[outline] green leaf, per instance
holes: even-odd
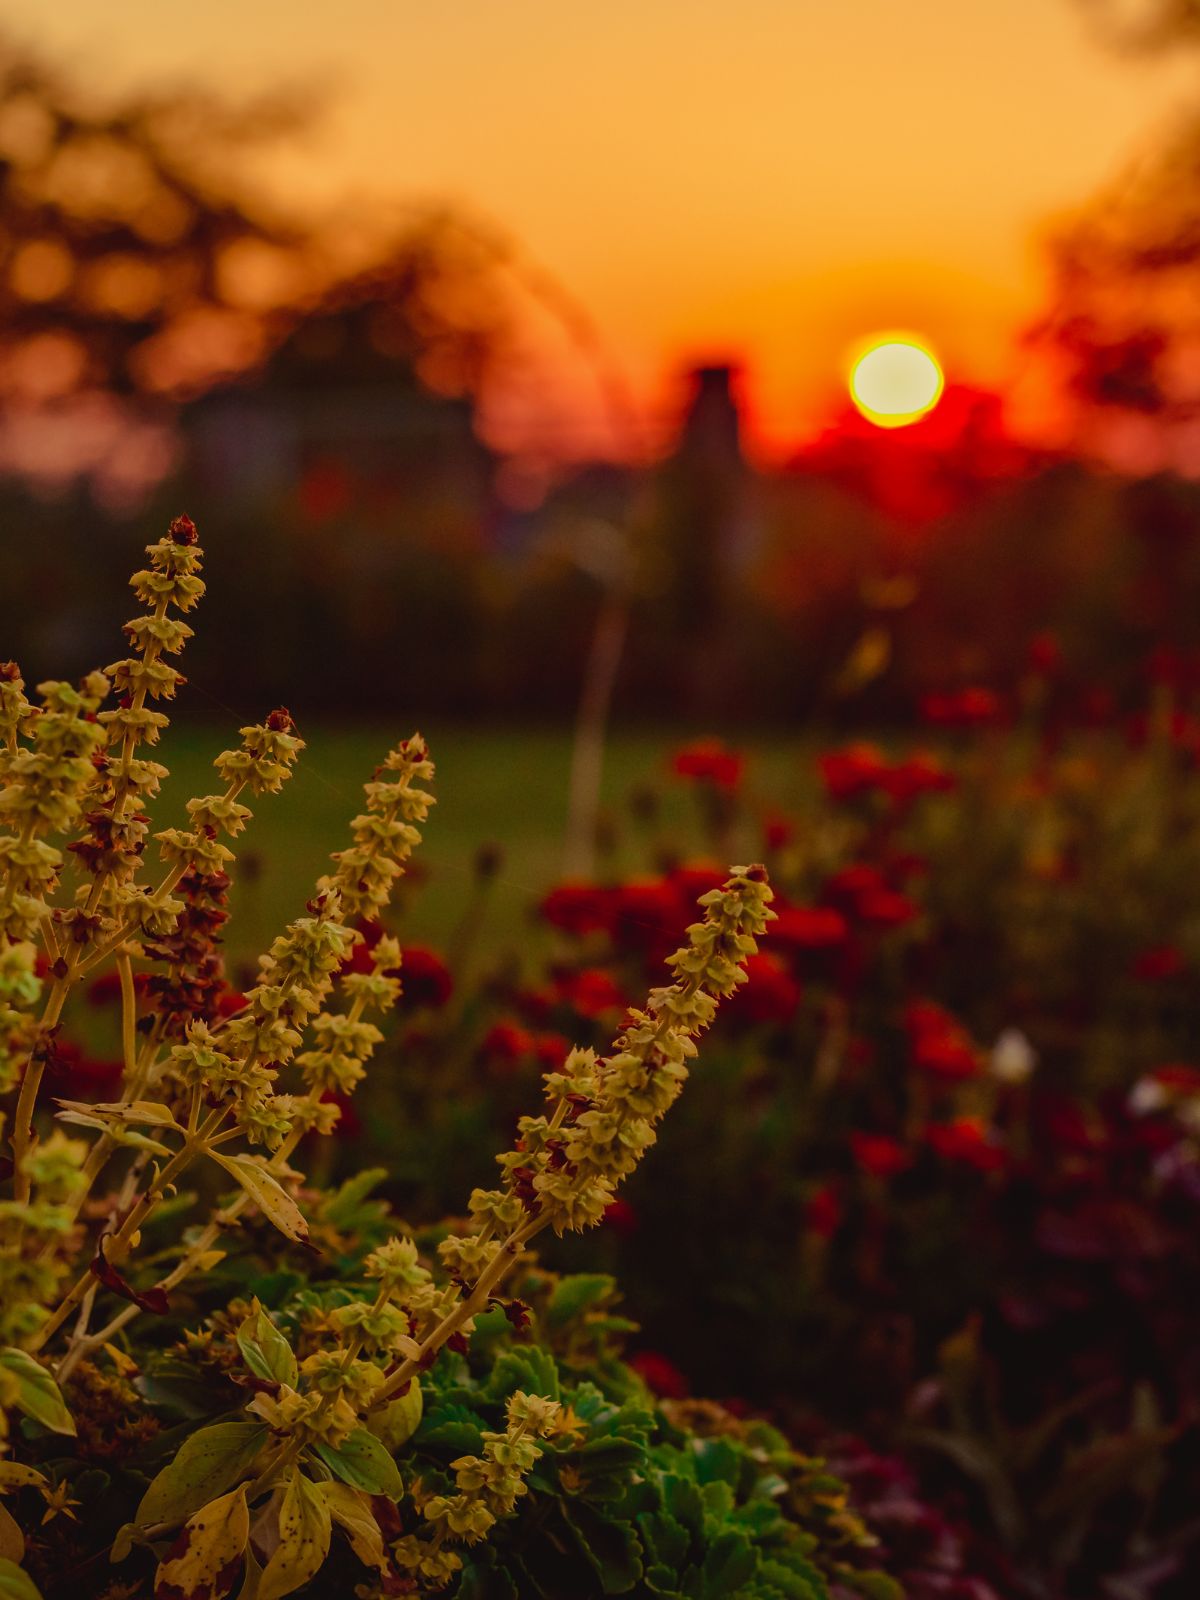
[[[426,1412],[414,1436],[414,1443],[422,1449],[455,1456],[466,1454],[480,1454],[483,1446],[482,1433],[482,1421],[478,1415],[467,1407],[450,1403],[441,1403]]]
[[[26,1573],[12,1561],[0,1557],[0,1600],[42,1600],[40,1592]]]
[[[645,1586],[662,1600],[685,1600],[676,1584],[676,1576],[673,1570],[663,1565],[657,1564],[647,1568],[644,1577]]]
[[[733,1510],[735,1502],[734,1491],[726,1481],[720,1480],[702,1485],[701,1491],[706,1509],[718,1522],[722,1522],[728,1518]]]
[[[263,1570],[256,1593],[258,1600],[280,1600],[300,1588],[320,1570],[328,1553],[331,1536],[331,1510],[319,1487],[295,1471],[284,1494],[279,1515],[279,1543]]]
[[[666,1508],[674,1518],[688,1528],[696,1538],[703,1537],[704,1513],[703,1499],[698,1488],[694,1483],[668,1473],[662,1480],[663,1497]]]
[[[563,1501],[563,1514],[575,1534],[582,1552],[599,1577],[604,1595],[628,1593],[642,1577],[643,1569],[639,1541],[632,1524],[607,1518],[584,1501]]]
[[[366,1168],[345,1181],[337,1190],[321,1202],[321,1218],[344,1232],[357,1232],[364,1221],[372,1222],[386,1217],[386,1207],[382,1201],[367,1201],[367,1197],[388,1175],[387,1168]]]
[[[706,1600],[718,1600],[722,1597],[733,1597],[754,1575],[757,1563],[756,1553],[748,1538],[740,1532],[728,1529],[715,1537],[705,1555],[703,1563],[703,1593]]]
[[[48,1371],[26,1352],[16,1348],[0,1349],[0,1366],[12,1373],[18,1383],[14,1403],[16,1407],[48,1430],[60,1434],[75,1435],[76,1427],[67,1409],[57,1385]]]
[[[844,1573],[840,1579],[852,1592],[861,1596],[863,1600],[905,1600],[905,1592],[899,1582],[882,1572],[875,1571],[862,1573]]]
[[[545,1320],[548,1329],[557,1330],[591,1307],[601,1303],[611,1296],[615,1288],[615,1281],[611,1276],[602,1274],[577,1274],[563,1278],[556,1286],[546,1309]]]
[[[379,1439],[364,1428],[357,1428],[337,1448],[324,1442],[313,1445],[314,1452],[342,1482],[371,1494],[380,1494],[396,1501],[403,1492],[402,1481],[394,1460]]]
[[[258,1160],[245,1156],[230,1156],[218,1151],[211,1151],[212,1158],[234,1178],[271,1223],[289,1239],[299,1243],[308,1243],[308,1228],[303,1216],[295,1202]]]
[[[420,1385],[413,1379],[407,1390],[378,1411],[371,1413],[368,1423],[369,1431],[379,1438],[389,1452],[393,1454],[409,1440],[421,1421],[423,1410],[423,1394]]]
[[[135,1520],[140,1527],[161,1523],[175,1526],[225,1492],[245,1476],[266,1441],[268,1432],[264,1424],[235,1421],[215,1424],[197,1431],[186,1439],[175,1456],[151,1482],[139,1506]]]
[[[135,1386],[155,1410],[188,1421],[199,1421],[212,1415],[213,1403],[211,1383],[194,1363],[168,1352],[148,1359],[144,1370],[134,1381]]]
[[[551,1353],[540,1347],[531,1345],[504,1351],[496,1361],[483,1393],[488,1401],[498,1403],[505,1401],[515,1392],[522,1390],[556,1400],[560,1399],[560,1388],[557,1368]]]
[[[236,1334],[236,1342],[248,1367],[256,1377],[294,1386],[298,1375],[297,1360],[286,1338],[276,1327],[256,1298],[252,1303],[252,1310],[239,1327]]]
[[[687,1530],[667,1512],[662,1510],[638,1514],[637,1521],[648,1556],[669,1569],[673,1573],[678,1573],[687,1561],[691,1547],[691,1538]]]
[[[745,1453],[726,1437],[695,1439],[693,1446],[697,1481],[702,1485],[723,1481],[736,1491],[741,1480],[746,1458]]]

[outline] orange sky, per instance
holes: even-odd
[[[1012,333],[1038,301],[1037,230],[1101,184],[1185,102],[1195,63],[1115,60],[1095,43],[1074,0],[603,0],[224,0],[185,6],[154,0],[56,0],[53,7],[0,0],[0,25],[72,62],[92,83],[123,85],[201,74],[235,92],[299,79],[337,89],[318,136],[276,166],[287,183],[319,197],[344,189],[453,200],[507,229],[587,307],[652,419],[670,410],[677,367],[690,357],[735,354],[743,361],[762,442],[780,447],[815,427],[841,384],[844,347],[877,325],[914,327],[934,342],[950,379],[1001,385],[1013,379]]]

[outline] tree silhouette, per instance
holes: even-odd
[[[6,41],[0,44],[0,465],[47,476],[91,469],[109,457],[109,469],[149,468],[167,445],[163,428],[182,399],[253,360],[263,344],[265,308],[293,288],[304,267],[305,229],[252,191],[243,174],[247,148],[293,132],[302,118],[296,102],[283,94],[236,107],[200,87],[103,103],[39,57]]]
[[[1029,333],[1030,342],[1053,360],[1078,408],[1084,430],[1100,415],[1152,424],[1161,442],[1176,430],[1193,426],[1200,409],[1200,375],[1196,360],[1200,328],[1200,109],[1183,117],[1161,147],[1139,158],[1061,227],[1050,242],[1051,287],[1045,313]],[[1200,46],[1200,0],[1148,0],[1132,6],[1111,0],[1080,0],[1104,39],[1123,51],[1143,53]]]

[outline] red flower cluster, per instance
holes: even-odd
[[[558,973],[553,980],[553,996],[556,1001],[568,1005],[582,1017],[596,1019],[610,1015],[613,1011],[625,1011],[627,1002],[621,990],[609,973],[602,968],[588,968]]]
[[[770,927],[769,936],[772,945],[799,952],[839,949],[849,939],[850,929],[846,917],[834,907],[779,905],[777,901],[776,920]]]
[[[880,931],[901,927],[916,919],[920,910],[907,896],[891,887],[879,868],[868,863],[854,863],[841,869],[826,881],[824,892],[827,898],[844,907],[851,920],[863,927]]]
[[[745,1025],[786,1024],[794,1017],[802,998],[802,987],[777,957],[761,950],[745,960],[746,982],[724,1004],[725,1018]]]
[[[1179,976],[1186,970],[1186,961],[1181,951],[1174,945],[1166,944],[1143,950],[1133,961],[1131,970],[1134,977],[1147,982],[1160,982]]]
[[[607,886],[577,883],[560,884],[541,900],[537,910],[544,921],[575,938],[602,931],[619,947],[665,955],[677,946],[682,928],[695,919],[697,898],[721,884],[724,874],[708,865],[683,865],[663,877],[631,879],[621,884]]]
[[[959,1117],[949,1121],[929,1124],[925,1130],[925,1141],[935,1154],[949,1162],[970,1167],[981,1173],[997,1171],[1007,1166],[1008,1156],[1004,1148],[994,1140],[990,1132],[979,1119],[971,1117]]]
[[[671,768],[676,776],[697,782],[707,783],[721,789],[732,790],[740,786],[745,767],[745,758],[741,753],[731,750],[720,739],[708,738],[696,741],[678,750],[671,759]]]
[[[881,1134],[872,1134],[854,1131],[850,1136],[851,1153],[855,1164],[861,1172],[870,1177],[890,1178],[908,1169],[912,1164],[912,1157],[907,1148],[894,1138]]]
[[[935,693],[924,696],[920,702],[920,714],[927,723],[944,728],[965,730],[1003,725],[1008,719],[1006,706],[1000,696],[991,690],[980,687],[969,687],[958,691]]]
[[[690,1394],[690,1387],[687,1380],[678,1368],[659,1352],[647,1350],[638,1352],[627,1358],[627,1365],[637,1373],[652,1392],[661,1398],[672,1399],[684,1399]]]
[[[819,756],[818,765],[825,788],[832,799],[842,801],[873,793],[881,793],[898,806],[907,805],[924,793],[952,791],[958,783],[954,775],[928,752],[916,752],[899,762],[889,762],[877,746],[866,743],[857,743]]]
[[[978,1076],[982,1069],[979,1054],[962,1025],[945,1009],[930,1000],[918,1000],[907,1006],[904,1015],[904,1025],[908,1036],[912,1064],[920,1071],[935,1079],[952,1083]]]

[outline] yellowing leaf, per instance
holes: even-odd
[[[386,1558],[381,1531],[371,1508],[369,1496],[339,1481],[327,1481],[316,1486],[328,1506],[332,1518],[346,1533],[354,1554],[365,1565],[383,1571],[386,1566]]]
[[[279,1517],[279,1544],[264,1569],[257,1590],[257,1600],[280,1600],[303,1586],[322,1567],[328,1552],[331,1535],[331,1510],[316,1486],[295,1471],[284,1494]]]
[[[0,1558],[19,1564],[23,1558],[25,1550],[24,1534],[16,1521],[3,1505],[0,1505]]]
[[[296,1203],[258,1161],[246,1156],[230,1156],[213,1151],[213,1158],[237,1181],[263,1213],[284,1235],[295,1242],[308,1243],[308,1226]]]
[[[249,1515],[246,1500],[246,1487],[244,1483],[232,1492],[210,1502],[190,1518],[157,1570],[155,1595],[165,1596],[186,1595],[189,1600],[227,1600],[237,1580],[241,1557],[249,1538]]]
[[[76,1429],[56,1384],[48,1371],[24,1351],[14,1348],[0,1349],[0,1367],[7,1369],[17,1379],[16,1407],[49,1430],[57,1433],[75,1435]]]
[[[423,1392],[419,1384],[413,1379],[407,1390],[378,1411],[371,1414],[368,1423],[369,1431],[379,1438],[389,1452],[393,1454],[412,1436],[421,1420],[423,1412]]]
[[[97,1118],[123,1125],[146,1125],[183,1131],[168,1106],[158,1102],[140,1101],[125,1103],[91,1103],[60,1100],[59,1120],[86,1123],[88,1119]]]
[[[40,1593],[28,1575],[12,1561],[6,1558],[0,1557],[0,1600],[42,1600]]]
[[[35,1469],[19,1462],[8,1460],[0,1460],[0,1495],[12,1488],[32,1487],[44,1484],[48,1481],[43,1474]]]

